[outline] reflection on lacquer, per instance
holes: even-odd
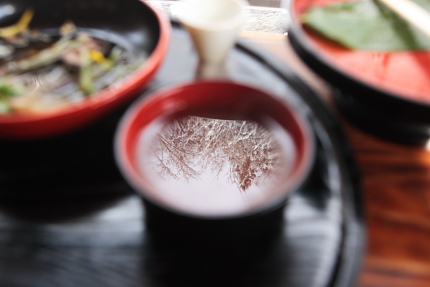
[[[289,135],[280,127],[273,123],[267,126],[253,121],[245,121],[212,119],[192,116],[188,116],[153,126],[152,131],[146,132],[140,140],[140,169],[160,192],[154,196],[168,204],[183,209],[206,213],[233,213],[260,205],[274,196],[272,190],[282,181],[283,176],[287,175],[293,164],[295,152]]]

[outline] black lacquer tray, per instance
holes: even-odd
[[[0,168],[0,286],[93,286],[188,286],[286,286],[293,287],[354,286],[360,268],[365,239],[364,211],[359,179],[353,157],[345,137],[334,117],[317,96],[278,60],[256,47],[241,41],[232,52],[226,70],[227,74],[239,81],[249,81],[275,90],[308,116],[313,126],[318,146],[317,159],[311,177],[291,199],[285,212],[284,225],[280,233],[256,241],[251,238],[247,241],[202,248],[180,241],[160,242],[146,230],[144,220],[145,212],[140,200],[120,176],[113,159],[113,135],[123,109],[83,131],[59,138],[34,142],[0,142],[1,155]],[[174,23],[170,53],[152,88],[194,76],[198,69],[198,61],[187,33]],[[303,96],[294,97],[297,92]]]

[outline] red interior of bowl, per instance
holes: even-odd
[[[308,31],[309,38],[316,47],[316,51],[324,58],[326,62],[345,73],[350,75],[362,82],[375,88],[384,90],[390,93],[404,98],[410,100],[422,103],[430,104],[430,52],[408,52],[380,53],[361,51],[353,51],[334,44],[313,33]],[[295,13],[299,16],[306,12],[310,7],[318,5],[325,5],[340,2],[347,2],[353,0],[296,0],[294,4]]]
[[[158,42],[155,48],[146,60],[143,66],[136,71],[119,85],[108,88],[92,96],[83,102],[58,111],[34,115],[0,115],[0,137],[4,138],[19,139],[30,139],[51,136],[68,132],[82,127],[100,118],[121,105],[135,97],[154,77],[161,65],[166,55],[169,46],[171,31],[170,21],[162,12],[152,8],[143,2],[140,5],[145,5],[156,17],[158,23],[148,23],[148,25],[159,25],[159,34]]]
[[[185,115],[202,115],[216,118],[220,117],[229,119],[243,119],[259,121],[262,114],[269,115],[291,135],[297,152],[297,160],[290,174],[285,176],[282,186],[287,190],[294,188],[306,175],[309,170],[313,155],[313,138],[309,127],[306,121],[283,102],[274,97],[252,87],[230,82],[218,81],[200,81],[161,91],[138,103],[127,113],[118,129],[116,147],[116,156],[124,174],[138,190],[144,193],[145,189],[153,188],[147,179],[138,171],[137,152],[137,144],[142,132],[153,122],[164,117],[175,117]],[[234,118],[230,116],[234,114]]]

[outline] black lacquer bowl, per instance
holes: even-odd
[[[425,144],[430,138],[430,83],[428,79],[430,75],[430,52],[404,52],[387,54],[347,50],[322,38],[304,27],[300,22],[300,15],[314,5],[323,5],[336,2],[332,0],[316,1],[294,0],[296,1],[283,1],[283,7],[289,10],[288,29],[289,40],[298,56],[312,69],[334,87],[335,101],[347,119],[367,132],[385,139],[408,144]]]
[[[172,237],[177,241],[179,237],[200,242],[206,241],[211,245],[217,245],[221,241],[248,240],[281,228],[285,203],[308,177],[314,163],[315,147],[313,133],[305,115],[278,98],[282,95],[274,95],[255,86],[226,79],[197,80],[193,79],[188,83],[167,86],[145,96],[126,112],[117,129],[115,151],[118,166],[124,177],[143,200],[146,208],[147,227],[166,238]],[[153,131],[164,124],[155,136]]]
[[[122,178],[115,164],[113,153],[113,135],[122,111],[83,131],[59,138],[29,143],[0,142],[0,149],[4,151],[0,165],[0,285],[28,287],[47,286],[130,286],[211,286],[354,287],[360,270],[365,242],[364,210],[359,177],[349,145],[339,125],[326,105],[287,67],[265,52],[245,42],[239,42],[232,51],[225,72],[227,77],[273,89],[309,119],[316,142],[316,161],[309,178],[290,199],[282,216],[280,232],[258,240],[252,237],[237,241],[209,245],[171,239],[167,244],[149,231],[145,224],[146,211],[140,199]],[[179,25],[174,25],[170,50],[152,88],[163,86],[167,82],[193,79],[200,69],[197,56],[187,33]]]

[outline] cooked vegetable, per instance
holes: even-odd
[[[0,28],[0,37],[5,38],[7,38],[15,36],[25,31],[28,27],[33,17],[34,13],[35,12],[31,9],[27,9],[17,23],[11,26],[3,28]]]
[[[321,7],[313,7],[306,12],[302,17],[302,22],[307,26],[327,38],[351,49],[384,52],[404,51],[413,50],[430,50],[430,39],[417,29],[384,6],[376,1],[370,0],[360,1],[344,2],[332,4]],[[430,1],[426,0],[413,0],[426,9],[430,11]]]
[[[14,51],[14,48],[9,45],[1,44],[0,45],[0,59],[6,58],[12,55]]]
[[[66,38],[62,38],[57,42],[50,47],[41,51],[37,54],[21,60],[19,61],[13,61],[6,65],[6,74],[19,73],[27,72],[36,69],[52,64],[56,62],[61,58],[63,54],[75,49],[79,48],[83,43],[77,40],[71,40]]]
[[[131,59],[124,49],[112,43],[95,38],[87,33],[81,31],[70,21],[59,27],[57,36],[49,35],[40,31],[27,29],[33,11],[29,10],[14,27],[14,33],[8,32],[8,38],[2,38],[4,43],[9,43],[3,46],[10,48],[9,55],[5,49],[4,57],[0,57],[0,77],[3,81],[0,85],[0,113],[37,113],[54,111],[84,100],[89,96],[100,91],[124,78],[136,69],[143,63],[143,59]]]
[[[9,102],[9,99],[14,96],[21,94],[24,90],[24,88],[16,85],[5,82],[1,82],[3,83],[0,83],[0,114],[10,113],[11,109],[12,109]]]

